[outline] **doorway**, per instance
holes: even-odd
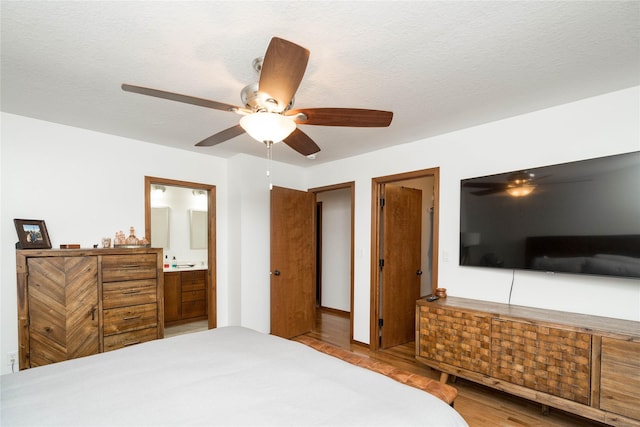
[[[439,167],[423,170],[381,177],[372,179],[372,238],[371,281],[371,307],[370,346],[373,351],[383,347],[383,339],[386,332],[400,335],[399,340],[409,342],[415,335],[415,299],[396,298],[392,287],[391,295],[385,286],[394,281],[403,282],[409,280],[408,277],[418,277],[419,282],[417,296],[429,294],[437,287],[439,195]],[[421,253],[419,266],[408,266],[408,276],[406,270],[404,276],[390,277],[389,269],[384,272],[385,264],[384,255],[386,250],[387,256],[395,254],[394,243],[389,237],[385,237],[384,197],[386,185],[420,190],[422,194],[420,244],[418,249]],[[387,316],[408,311],[411,319],[390,317],[384,318],[383,313]],[[402,224],[402,212],[404,208],[400,208],[399,226],[405,228]],[[384,341],[402,344],[395,338]],[[399,328],[405,329],[399,332]]]
[[[353,342],[353,302],[354,224],[354,202],[355,182],[346,182],[336,185],[314,188],[308,190],[316,196],[316,229],[317,243],[316,304],[319,310],[327,310],[349,319],[349,341]]]
[[[190,212],[192,224],[201,222],[206,223],[207,230],[204,239],[206,243],[206,258],[207,266],[205,271],[206,281],[206,319],[208,330],[217,327],[216,292],[216,187],[212,185],[177,180],[155,177],[145,176],[145,235],[153,240],[151,223],[152,221],[152,189],[158,186],[175,187],[193,190],[193,195],[206,197],[204,204],[206,207],[206,219],[199,220],[198,211]]]

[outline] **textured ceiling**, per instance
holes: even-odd
[[[395,112],[390,128],[362,129],[300,126],[322,149],[315,160],[308,160],[281,143],[274,147],[274,160],[308,166],[416,140],[640,84],[640,2],[592,1],[431,2],[245,1],[1,1],[1,110],[10,113],[227,158],[238,152],[264,156],[266,148],[245,134],[214,147],[193,147],[196,142],[236,124],[240,115],[124,92],[119,87],[124,82],[240,105],[240,90],[258,78],[250,65],[253,59],[263,55],[272,36],[281,37],[306,47],[311,53],[307,71],[296,96],[296,107],[346,107],[381,109]]]

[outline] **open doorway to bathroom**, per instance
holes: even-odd
[[[164,275],[165,291],[164,295],[165,317],[166,335],[176,334],[171,328],[176,327],[179,334],[198,330],[215,328],[217,324],[216,297],[216,187],[212,185],[162,178],[145,176],[145,234],[151,241],[152,247],[162,247],[165,255]]]

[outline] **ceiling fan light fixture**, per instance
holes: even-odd
[[[527,196],[533,192],[536,186],[531,184],[525,183],[520,184],[511,185],[505,190],[509,195],[513,197],[523,197]]]
[[[278,113],[262,112],[258,112],[240,118],[240,125],[251,137],[260,142],[265,142],[270,141],[275,143],[283,141],[287,137],[296,129],[296,125],[294,121],[287,117]]]

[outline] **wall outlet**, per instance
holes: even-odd
[[[13,367],[17,366],[18,362],[17,352],[9,352],[7,355],[7,365],[11,367],[13,366]]]

